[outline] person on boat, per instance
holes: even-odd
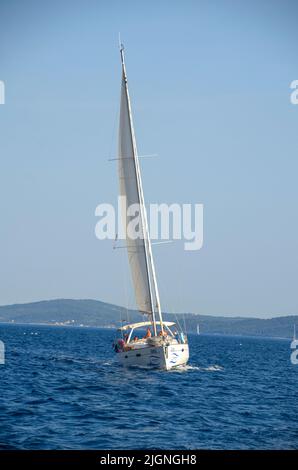
[[[125,344],[123,339],[119,339],[119,340],[113,343],[113,347],[115,352],[118,353],[124,350],[124,348]]]
[[[139,339],[136,335],[133,339],[134,342],[137,342]]]
[[[129,337],[128,334],[125,334],[124,336],[124,340],[125,344],[127,344],[128,338]]]
[[[161,330],[159,333],[159,336],[167,337],[168,335],[168,334],[165,330]]]
[[[145,339],[150,338],[151,338],[152,335],[151,332],[150,328],[148,326],[146,333],[145,338],[144,336]]]

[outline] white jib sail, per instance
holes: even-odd
[[[123,58],[123,52],[121,49],[122,64],[121,102],[120,109],[119,134],[118,146],[120,194],[126,201],[126,206],[122,206],[122,219],[126,236],[126,243],[134,287],[136,300],[140,312],[154,315],[154,301],[159,304],[158,293],[153,297],[151,285],[150,271],[153,262],[151,254],[150,243],[147,231],[147,221],[143,198],[141,178],[138,160],[131,113],[125,68]],[[127,215],[127,209],[134,204],[137,204],[139,208],[138,227],[139,237],[132,239],[128,230],[129,224],[138,214]]]

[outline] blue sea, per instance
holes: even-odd
[[[235,449],[298,449],[298,367],[290,363],[290,340],[202,335],[189,335],[190,351],[189,365],[176,371],[166,371],[127,370],[118,365],[111,347],[115,332],[109,329],[8,325],[0,324],[0,339],[6,344],[6,365],[0,365],[1,394],[0,399],[0,449]]]

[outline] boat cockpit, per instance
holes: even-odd
[[[148,321],[124,325],[117,330],[121,333],[121,338],[118,338],[114,344],[115,351],[118,352],[138,349],[146,347],[150,347],[158,346],[165,343],[168,344],[184,344],[187,342],[187,338],[178,325],[174,322],[161,322],[156,322],[157,332],[157,337],[153,333],[152,322]]]

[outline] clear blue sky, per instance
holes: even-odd
[[[140,154],[157,153],[159,158],[141,161],[146,202],[203,202],[205,211],[204,247],[198,252],[185,252],[180,242],[154,248],[163,309],[213,314],[272,316],[282,314],[297,314],[298,244],[297,196],[298,150],[297,132],[298,108],[290,103],[290,82],[298,77],[298,54],[297,2],[279,1],[47,1],[0,1],[0,79],[6,83],[6,104],[0,107],[0,211],[0,304],[56,298],[93,298],[120,304],[133,303],[125,250],[112,250],[112,242],[96,240],[94,233],[96,205],[102,202],[115,203],[118,192],[116,164],[107,162],[107,157],[115,152],[116,135],[114,131],[119,103],[120,81],[120,64],[117,44],[119,30],[126,47],[126,59]]]

